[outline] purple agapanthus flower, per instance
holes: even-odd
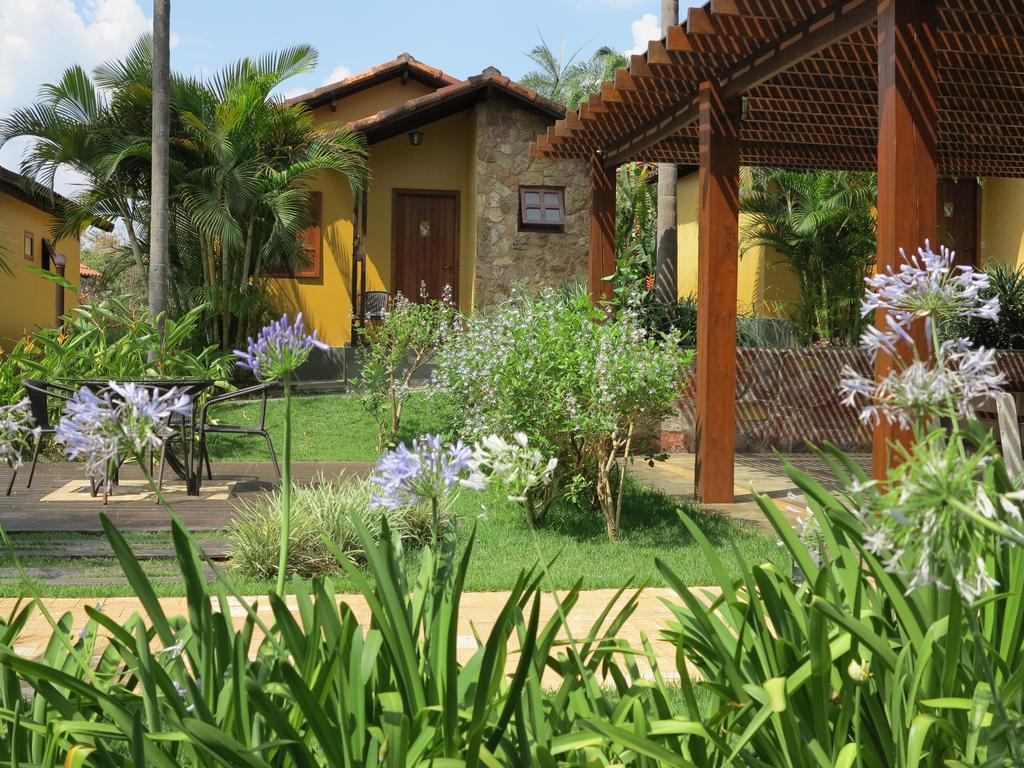
[[[403,444],[385,454],[379,461],[371,480],[379,487],[379,491],[372,496],[371,507],[399,508],[430,500],[438,500],[469,475],[471,468],[472,450],[460,441],[445,447],[438,435],[426,435],[412,441],[411,448]]]
[[[63,416],[56,429],[56,438],[63,443],[70,458],[83,460],[88,473],[97,478],[104,478],[111,463],[124,456],[141,456],[146,450],[158,450],[171,430],[170,422],[174,416],[188,417],[193,407],[189,397],[176,388],[168,390],[151,389],[132,383],[109,382],[109,388],[101,396],[84,387],[67,403]]]
[[[28,398],[14,404],[6,406],[0,406],[0,464],[5,464],[14,469],[20,468],[24,454],[28,446],[30,436],[38,436],[40,430],[35,426],[32,418]]]
[[[274,380],[292,372],[308,359],[310,352],[314,347],[323,350],[329,349],[328,345],[319,340],[315,330],[311,333],[306,332],[300,311],[292,323],[287,313],[262,329],[255,339],[249,337],[246,351],[235,350],[234,354],[238,357],[238,365],[251,371],[256,378],[265,381]]]

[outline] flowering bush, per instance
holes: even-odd
[[[458,314],[452,299],[452,287],[445,286],[440,300],[428,300],[424,295],[418,304],[398,293],[390,310],[383,319],[359,329],[362,344],[359,348],[360,374],[357,386],[362,394],[362,403],[379,422],[378,447],[382,449],[394,444],[397,439],[404,405],[410,393],[412,379],[421,368],[431,361]]]
[[[456,329],[439,354],[435,383],[445,399],[456,432],[477,443],[491,434],[510,435],[522,432],[542,455],[557,459],[550,484],[535,502],[532,522],[540,525],[549,506],[562,495],[575,495],[602,508],[610,538],[618,538],[623,484],[629,459],[646,449],[645,434],[674,409],[678,383],[692,353],[680,349],[677,335],[649,336],[629,308],[608,316],[590,306],[588,296],[546,290],[535,296],[517,294],[491,310],[467,319],[463,328]]]

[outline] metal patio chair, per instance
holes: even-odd
[[[362,307],[361,318],[364,323],[367,321],[378,321],[385,318],[390,308],[391,297],[389,292],[385,291],[367,291],[362,294]]]
[[[206,467],[207,479],[212,480],[213,476],[207,443],[207,434],[214,434],[259,436],[265,439],[278,480],[281,480],[281,472],[271,437],[266,428],[266,412],[269,393],[279,385],[275,382],[267,382],[207,398],[201,409],[197,425],[199,432],[199,449],[196,477],[201,477],[203,465]],[[212,407],[235,400],[251,397],[259,397],[259,416],[256,424],[252,426],[211,423],[209,419],[209,412]]]
[[[44,437],[54,437],[57,426],[50,421],[49,404],[51,398],[64,402],[70,401],[78,390],[63,384],[44,380],[32,379],[25,379],[21,382],[29,402],[30,411],[34,424],[39,430],[33,446],[31,462],[26,488],[31,488],[40,450]],[[11,477],[7,492],[9,496],[13,487],[17,471]]]

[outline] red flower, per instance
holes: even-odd
[[[655,284],[655,277],[653,274],[649,274],[645,280],[646,288],[648,292],[653,291]]]

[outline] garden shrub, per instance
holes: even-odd
[[[539,525],[555,499],[568,495],[602,509],[610,538],[617,538],[621,522],[621,489],[630,459],[649,452],[647,433],[674,409],[682,373],[693,353],[680,348],[678,333],[650,336],[630,309],[608,314],[592,307],[586,294],[547,289],[534,296],[518,293],[492,309],[468,318],[462,328],[455,330],[438,355],[436,378],[455,432],[474,442],[491,435],[525,434],[542,455],[559,459],[544,498],[536,501],[533,521]]]
[[[310,578],[338,572],[340,567],[330,544],[356,564],[365,562],[365,554],[353,523],[353,516],[358,516],[376,540],[380,537],[383,519],[387,521],[390,530],[401,537],[407,548],[419,548],[430,542],[432,518],[430,505],[421,503],[392,509],[369,509],[375,486],[367,480],[343,479],[333,483],[320,477],[313,484],[294,487],[292,491],[287,574]],[[281,540],[282,498],[279,490],[259,500],[240,504],[229,531],[230,551],[234,567],[247,576],[269,579],[277,575]],[[442,527],[450,527],[455,519],[447,501],[441,508],[439,517]]]
[[[146,312],[134,312],[126,299],[109,299],[94,305],[80,305],[65,316],[61,328],[39,328],[17,342],[7,355],[0,358],[0,404],[16,403],[23,395],[21,380],[25,378],[72,381],[78,379],[140,380],[173,377],[211,378],[220,381],[228,381],[233,367],[231,355],[222,354],[216,346],[208,346],[197,351],[193,345],[199,329],[203,307],[198,307],[178,318],[166,318],[162,332],[159,323]]]
[[[985,298],[996,298],[1000,306],[999,322],[995,323],[966,316],[951,317],[946,320],[944,331],[949,338],[967,337],[979,345],[991,349],[1024,350],[1024,267],[1016,269],[1006,264],[995,264],[984,268],[990,284],[983,294]]]
[[[382,449],[394,444],[398,434],[404,405],[411,391],[411,383],[416,373],[432,360],[444,336],[451,327],[457,314],[450,286],[445,286],[441,300],[427,300],[425,295],[418,304],[399,293],[385,317],[358,329],[362,343],[359,349],[360,373],[357,385],[362,394],[362,403],[379,422],[378,448]]]

